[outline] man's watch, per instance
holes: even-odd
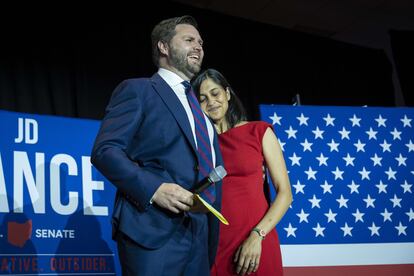
[[[262,239],[264,239],[266,235],[266,232],[263,230],[258,228],[254,228],[253,230],[252,228],[252,232],[256,232]]]

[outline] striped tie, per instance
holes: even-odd
[[[195,130],[197,145],[198,156],[199,166],[199,181],[205,178],[214,168],[212,160],[212,152],[206,123],[205,118],[200,106],[189,82],[184,80],[182,83],[185,89],[186,95],[194,118],[195,126]],[[204,200],[211,204],[215,202],[215,187],[214,183],[204,190],[201,195]]]

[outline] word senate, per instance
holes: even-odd
[[[93,180],[92,175],[93,166],[90,162],[90,156],[81,156],[81,164],[78,164],[76,159],[68,154],[62,153],[56,154],[46,159],[46,154],[42,152],[29,153],[25,151],[2,152],[0,148],[0,213],[23,213],[25,208],[31,206],[36,214],[46,214],[46,203],[50,203],[52,210],[58,214],[63,215],[70,215],[75,213],[80,205],[83,204],[83,215],[108,216],[108,206],[98,206],[94,205],[94,194],[96,197],[99,191],[104,191],[104,182]],[[38,125],[35,119],[26,119],[18,118],[18,134],[14,141],[16,143],[34,144],[38,142]],[[47,193],[50,197],[46,198]]]
[[[70,239],[74,239],[75,237],[75,229],[36,229],[35,232],[35,237],[38,238],[43,238]]]

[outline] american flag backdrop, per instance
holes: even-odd
[[[294,106],[260,105],[261,119],[272,124],[283,151],[292,188],[293,201],[289,210],[277,226],[286,275],[414,275],[414,108],[337,107],[325,106]]]

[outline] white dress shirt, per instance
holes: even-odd
[[[158,73],[167,83],[172,89],[178,98],[185,110],[190,124],[193,136],[194,141],[197,147],[197,142],[196,138],[194,118],[189,104],[185,93],[185,89],[182,83],[184,81],[181,77],[174,73],[168,70],[163,68],[159,68]],[[212,152],[212,157],[213,165],[215,168],[216,159],[215,152],[213,144],[214,134],[214,130],[212,125],[210,121],[203,112],[206,121]]]

